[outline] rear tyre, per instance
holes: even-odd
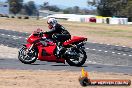
[[[86,52],[82,49],[79,49],[79,52],[76,54],[79,54],[79,56],[77,60],[76,58],[74,59],[67,58],[66,61],[70,66],[78,66],[78,67],[83,65],[85,62],[87,58]],[[81,59],[81,60],[80,61],[80,59]]]
[[[37,59],[37,53],[35,49],[31,50],[30,54],[28,54],[26,46],[24,46],[20,48],[18,54],[18,58],[22,63],[26,64],[30,64],[34,63]]]

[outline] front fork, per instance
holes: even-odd
[[[30,52],[34,46],[34,42],[29,48],[28,51]]]
[[[34,43],[30,45],[25,45],[27,48],[26,52],[28,56],[31,52],[31,51],[33,48],[35,44]]]

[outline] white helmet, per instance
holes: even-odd
[[[47,22],[48,24],[54,27],[57,23],[57,20],[54,18],[49,18]]]

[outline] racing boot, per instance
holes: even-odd
[[[62,55],[61,52],[63,48],[62,46],[57,46],[57,50],[56,54],[57,60],[59,57],[60,59]]]
[[[57,58],[62,58],[63,55],[65,51],[65,49],[60,41],[58,44],[57,42],[57,49],[56,54]]]

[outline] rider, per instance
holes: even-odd
[[[56,55],[58,58],[62,56],[60,55],[61,53],[62,48],[63,50],[62,46],[63,47],[62,43],[65,42],[65,41],[70,39],[71,37],[70,33],[61,25],[59,24],[55,18],[49,18],[47,22],[49,29],[51,30],[44,33],[47,34],[48,34],[48,38],[51,39],[56,42],[57,48],[58,49],[56,54],[58,55]]]

